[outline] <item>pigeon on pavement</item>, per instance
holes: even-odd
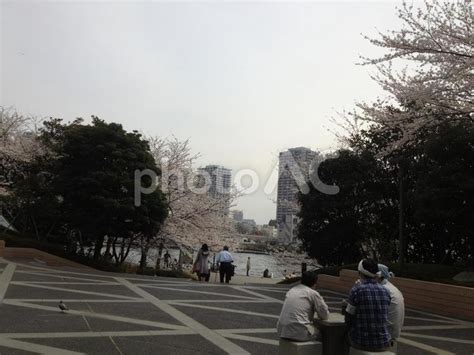
[[[65,305],[62,300],[59,303],[58,307],[59,307],[62,313],[65,313],[63,312],[69,310],[67,306],[66,307],[66,303]]]

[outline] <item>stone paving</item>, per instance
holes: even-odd
[[[18,260],[11,262],[0,259],[0,354],[26,354],[35,353],[58,354],[237,354],[278,354],[278,341],[275,326],[288,285],[235,285],[207,284],[181,279],[150,277],[68,269],[52,269],[36,263]],[[474,323],[408,309],[405,325],[399,347],[399,354],[474,354]],[[338,311],[342,295],[331,291],[321,290],[332,311]],[[58,307],[59,300],[63,300],[70,310],[62,314]]]

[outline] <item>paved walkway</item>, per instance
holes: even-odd
[[[236,285],[260,284],[271,285],[277,284],[283,278],[266,278],[255,276],[251,276],[241,275],[237,273],[232,277],[231,284]],[[218,273],[211,272],[210,283],[220,283],[220,279]]]
[[[59,354],[78,354],[82,353],[103,354],[278,354],[278,342],[275,326],[288,285],[236,285],[202,284],[197,282],[177,279],[103,273],[94,271],[54,269],[35,263],[0,260],[0,354],[25,354],[36,353]],[[399,348],[399,354],[474,354],[474,323],[408,309],[406,323]],[[341,295],[331,291],[322,290],[321,292],[333,311],[338,311]],[[58,300],[63,300],[71,310],[62,314],[58,308]]]

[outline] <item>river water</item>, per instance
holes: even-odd
[[[232,253],[234,261],[234,266],[236,264],[235,273],[239,275],[246,275],[246,270],[247,258],[250,257],[251,266],[249,274],[251,276],[263,276],[264,269],[268,269],[270,273],[272,273],[274,278],[282,278],[284,271],[298,273],[300,269],[299,269],[294,266],[286,265],[281,261],[271,255],[262,254],[240,253]],[[138,263],[140,259],[140,252],[137,250],[132,250],[126,261],[133,263]],[[157,250],[150,250],[148,261],[149,259],[149,266],[153,266],[156,260]],[[175,259],[179,259],[179,249],[169,249],[168,251],[171,256],[171,260]],[[212,252],[208,260],[212,263],[214,255]],[[196,257],[196,253],[193,254],[193,261]],[[165,249],[162,254],[165,255]]]

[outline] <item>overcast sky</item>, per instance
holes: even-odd
[[[199,165],[214,163],[223,165],[233,170],[252,169],[259,175],[261,187],[256,193],[239,199],[237,207],[244,210],[245,218],[254,218],[259,223],[266,223],[276,215],[275,192],[269,196],[262,191],[277,161],[278,152],[291,147],[306,146],[314,149],[327,150],[337,147],[334,137],[328,131],[330,118],[338,111],[352,108],[357,100],[372,100],[382,93],[369,77],[371,68],[356,66],[360,54],[371,56],[381,53],[360,36],[399,27],[395,11],[396,2],[258,2],[105,2],[17,1],[1,3],[1,82],[0,105],[12,106],[24,114],[60,117],[66,120],[97,115],[103,119],[122,123],[127,130],[137,129],[148,135],[175,136],[181,139],[190,138],[193,150],[202,154]]]

